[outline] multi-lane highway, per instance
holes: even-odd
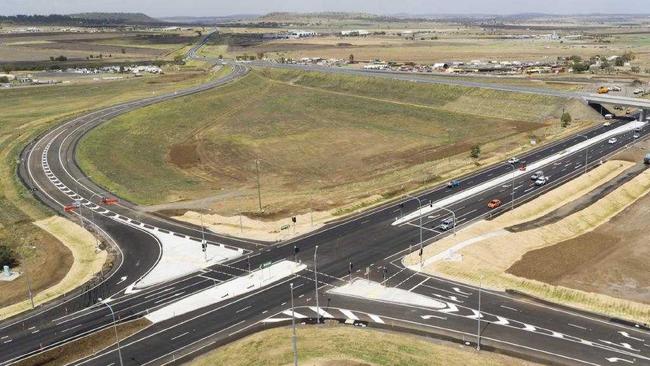
[[[396,201],[361,214],[326,226],[318,231],[287,242],[270,244],[232,238],[206,232],[208,245],[242,250],[241,256],[138,291],[125,291],[150,272],[162,258],[161,232],[182,238],[189,243],[202,240],[201,228],[144,213],[128,202],[109,207],[98,204],[100,196],[110,195],[81,173],[74,160],[76,143],[91,129],[119,114],[176,97],[195,93],[227,83],[248,72],[246,67],[235,64],[233,73],[207,85],[111,107],[71,120],[37,138],[22,153],[19,175],[40,200],[58,211],[75,199],[81,200],[82,208],[69,217],[76,219],[82,214],[88,226],[114,245],[120,253],[115,269],[105,278],[97,280],[97,287],[0,324],[0,364],[7,364],[110,325],[110,312],[97,299],[108,298],[120,322],[140,317],[173,302],[242,275],[267,263],[287,259],[302,261],[309,269],[265,287],[158,323],[123,341],[121,350],[125,365],[161,364],[274,324],[267,320],[286,317],[290,281],[294,284],[296,300],[302,316],[313,317],[311,306],[315,305],[312,259],[317,244],[320,299],[325,312],[335,318],[364,319],[378,327],[387,324],[474,342],[478,318],[482,318],[481,334],[484,345],[506,350],[532,358],[567,364],[603,364],[617,359],[650,365],[650,335],[639,327],[629,326],[600,317],[522,301],[503,293],[483,292],[479,314],[477,288],[409,271],[402,266],[400,259],[419,243],[419,231],[411,225],[392,225],[397,217],[418,209],[416,200]],[[528,175],[517,178],[512,186],[499,186],[465,198],[447,207],[454,211],[460,226],[488,214],[487,201],[498,197],[506,210],[512,196],[519,203],[584,172],[585,151],[579,151],[543,168],[550,182],[542,187],[532,186]],[[328,294],[327,290],[346,282],[351,262],[354,276],[365,276],[365,268],[369,268],[369,277],[379,281],[387,277],[387,285],[439,299],[447,305],[440,311]],[[460,178],[460,188],[437,187],[417,195],[424,202],[436,202],[512,171],[512,166],[503,163]],[[600,142],[588,147],[587,162],[591,166],[633,141],[632,132],[619,135],[617,144]],[[519,157],[530,165],[585,140],[583,136],[572,136]],[[105,365],[119,364],[117,352],[109,349],[83,360],[79,364]],[[611,126],[600,126],[582,133],[591,139],[629,121],[620,121]],[[432,242],[443,233],[425,229],[424,241]],[[436,211],[426,226],[432,230],[444,215]],[[650,129],[641,130],[643,138]]]

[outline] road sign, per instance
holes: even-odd
[[[272,265],[272,261],[268,261],[260,265],[260,269],[263,269],[271,266]]]

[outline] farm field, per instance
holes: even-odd
[[[8,247],[19,253],[19,260],[27,263],[29,268],[41,270],[32,274],[32,287],[38,291],[46,289],[63,279],[73,264],[71,251],[53,235],[34,225],[34,222],[48,218],[53,214],[32,198],[31,193],[26,190],[16,175],[17,158],[23,146],[37,134],[64,120],[83,112],[116,103],[176,89],[204,81],[217,75],[200,72],[170,72],[164,75],[140,78],[121,81],[107,81],[99,83],[16,88],[0,90],[0,97],[7,107],[0,109],[0,158],[2,162],[0,166],[0,244]],[[12,282],[0,282],[0,291],[3,295],[0,307],[25,299],[26,277],[22,276]],[[65,222],[75,227],[75,223]],[[21,267],[17,271],[21,271],[25,268]],[[68,228],[67,232],[74,231]]]
[[[383,365],[436,366],[440,365],[451,366],[490,366],[494,365],[511,366],[532,366],[537,364],[498,354],[487,352],[478,353],[472,348],[450,343],[390,332],[345,326],[327,326],[319,327],[307,326],[297,328],[297,345],[298,357],[300,365],[321,366],[379,366]],[[242,366],[291,365],[293,359],[290,338],[292,329],[285,327],[260,332],[219,348],[195,359],[185,365],[192,366],[225,365]]]
[[[86,136],[79,146],[78,160],[82,168],[96,181],[122,197],[143,205],[168,204],[156,207],[160,210],[183,212],[189,208],[209,208],[222,215],[246,214],[258,217],[256,159],[259,164],[264,217],[270,219],[303,212],[335,209],[363,200],[379,200],[439,181],[448,173],[476,168],[475,162],[468,158],[472,145],[481,145],[483,153],[479,163],[486,163],[527,146],[532,135],[542,142],[570,129],[560,129],[558,119],[563,107],[571,111],[577,121],[574,128],[586,125],[591,118],[596,119],[589,108],[577,102],[556,98],[438,85],[434,86],[378,79],[262,69],[254,71],[239,82],[211,91],[131,112],[101,126]]]
[[[4,63],[20,61],[48,61],[52,57],[65,56],[70,61],[88,60],[92,54],[91,60],[99,60],[100,55],[103,62],[137,60],[166,59],[177,50],[195,42],[198,38],[195,33],[179,34],[111,32],[85,33],[71,33],[54,32],[50,33],[36,33],[0,34],[0,60]]]

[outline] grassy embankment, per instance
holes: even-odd
[[[83,112],[120,102],[148,96],[202,82],[215,76],[202,73],[184,73],[170,72],[166,75],[119,81],[107,81],[83,84],[20,88],[0,90],[0,97],[3,101],[3,107],[0,111],[0,173],[0,242],[18,251],[26,260],[32,270],[32,286],[35,292],[40,292],[63,279],[73,263],[71,251],[53,236],[32,223],[48,218],[52,213],[35,200],[20,182],[16,175],[17,159],[22,147],[39,133],[54,126],[59,123]],[[25,299],[26,294],[25,275],[10,283],[0,281],[0,291],[3,295],[0,307]],[[94,239],[85,244],[94,249]],[[75,225],[66,220],[65,225]]]
[[[298,327],[297,338],[299,364],[314,366],[356,366],[369,365],[378,366],[382,365],[435,366],[439,365],[450,366],[480,366],[503,365],[507,366],[522,365],[532,366],[537,364],[489,352],[478,353],[472,348],[449,343],[430,340],[414,336],[382,331],[338,326],[313,328],[315,327]],[[277,328],[254,334],[228,345],[219,348],[188,363],[192,366],[224,365],[235,366],[252,366],[291,365],[293,359],[290,328]]]
[[[262,198],[267,218],[308,211],[335,209],[334,215],[344,214],[390,197],[464,173],[529,148],[531,136],[542,142],[586,125],[594,116],[590,110],[578,102],[543,96],[439,85],[431,85],[371,78],[258,69],[237,83],[210,92],[184,98],[123,115],[95,130],[81,142],[78,158],[83,169],[107,188],[128,199],[145,205],[186,201],[172,208],[196,208],[197,201],[224,215],[257,211],[255,159],[260,159]],[[568,129],[562,129],[557,119],[563,108],[570,110],[578,121]],[[476,163],[468,157],[471,145],[481,145],[482,155]]]

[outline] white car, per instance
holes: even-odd
[[[538,171],[531,175],[531,180],[535,181],[539,179],[544,177],[544,175],[543,171]]]
[[[612,118],[614,117],[613,114],[607,114],[603,117],[608,120],[614,119]]]
[[[619,86],[614,86],[610,88],[610,90],[618,92],[622,90],[623,89]]]
[[[549,179],[550,178],[546,177],[542,176],[543,177],[539,177],[535,182],[535,185],[538,186],[542,186],[546,184]]]
[[[617,142],[617,138],[613,137],[609,139],[608,142],[610,144],[615,144]]]
[[[640,134],[637,132],[636,131],[633,135],[633,138],[636,139],[640,137]]]
[[[513,157],[511,158],[507,161],[509,165],[510,164],[515,164],[519,162],[520,161],[517,157]]]

